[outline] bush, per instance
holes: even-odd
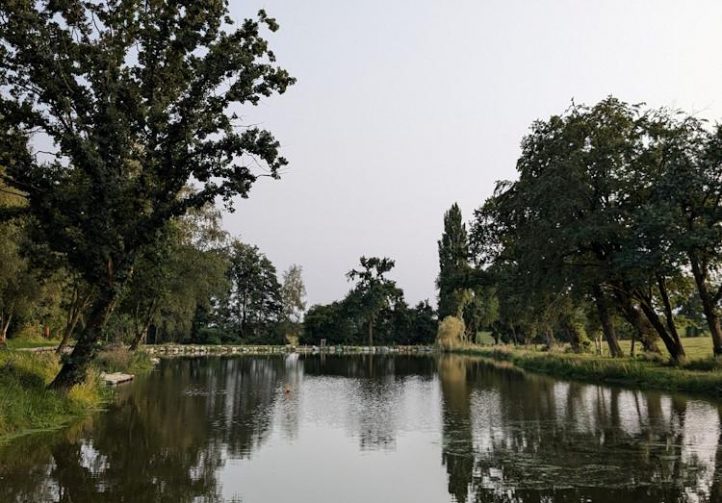
[[[448,316],[439,323],[436,342],[441,349],[448,350],[457,348],[463,345],[463,338],[465,331],[465,325],[462,319],[452,316]]]

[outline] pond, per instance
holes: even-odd
[[[116,400],[109,409],[60,431],[26,436],[0,448],[0,502],[293,502],[297,503],[464,502],[713,502],[722,500],[719,404],[677,395],[561,381],[522,372],[513,368],[463,356],[376,356],[288,355],[166,359],[153,372],[119,388]]]

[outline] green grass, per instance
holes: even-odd
[[[687,360],[699,360],[713,357],[712,339],[708,336],[701,336],[699,337],[682,337],[681,341],[687,355]],[[629,354],[631,347],[631,340],[623,340],[619,342],[625,354]],[[661,340],[658,343],[660,350],[665,351],[664,345]],[[639,352],[641,348],[641,344],[637,343],[634,351]]]
[[[0,352],[0,441],[31,431],[57,428],[82,415],[101,406],[108,397],[108,392],[99,381],[95,372],[91,372],[87,381],[83,384],[75,387],[66,395],[47,389],[47,385],[57,373],[60,364],[56,355],[52,353],[30,353],[7,350]]]
[[[138,374],[150,371],[154,367],[149,354],[139,350],[132,352],[124,347],[118,346],[111,348],[105,349],[99,352],[93,364],[99,370],[105,372],[121,372],[125,373]]]
[[[494,344],[496,342],[492,336],[492,331],[479,331],[476,335],[476,340],[477,344],[488,345]]]
[[[558,352],[546,352],[535,349],[523,349],[506,346],[469,346],[457,352],[477,355],[497,360],[507,361],[522,369],[568,379],[628,385],[637,387],[697,393],[722,399],[722,366],[706,364],[712,359],[704,359],[705,353],[699,351],[695,353],[698,357],[683,367],[673,367],[667,364],[638,358],[625,357],[616,359],[604,356]]]
[[[10,349],[23,349],[27,348],[50,347],[56,347],[60,344],[60,340],[39,339],[11,338],[13,339],[7,339],[7,347]]]

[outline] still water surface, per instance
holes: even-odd
[[[719,404],[681,396],[559,381],[465,357],[293,356],[167,359],[153,373],[119,389],[116,403],[108,410],[60,432],[24,437],[0,449],[0,502],[242,502],[246,503],[519,502],[722,502],[722,457]]]

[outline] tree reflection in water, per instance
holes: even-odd
[[[455,501],[494,502],[615,502],[625,501],[652,502],[719,501],[720,454],[718,447],[720,409],[710,404],[681,397],[583,384],[561,382],[511,369],[499,369],[497,364],[447,354],[439,360],[439,377],[443,399],[443,444],[442,461],[447,468],[450,493]]]
[[[290,466],[304,485],[309,480],[330,482],[314,465],[341,467],[328,491],[307,500],[302,492],[288,494],[288,501],[333,501],[364,472],[417,484],[430,501],[439,501],[438,493],[448,492],[449,500],[463,503],[498,502],[722,502],[722,463],[720,409],[713,403],[674,395],[558,381],[463,356],[419,357],[368,355],[358,356],[288,356],[165,360],[155,372],[120,390],[111,409],[61,431],[23,437],[0,448],[0,502],[224,502],[235,495],[222,486],[257,464],[265,451],[275,451],[269,483],[285,475],[274,470],[295,448],[292,458],[309,460]],[[395,490],[394,499],[403,500],[410,487],[397,484],[381,486],[372,478],[362,488],[368,502]],[[246,497],[244,484],[258,484],[258,469],[231,487]],[[368,459],[388,463],[395,471],[373,472]],[[333,456],[324,452],[324,439],[333,437]]]

